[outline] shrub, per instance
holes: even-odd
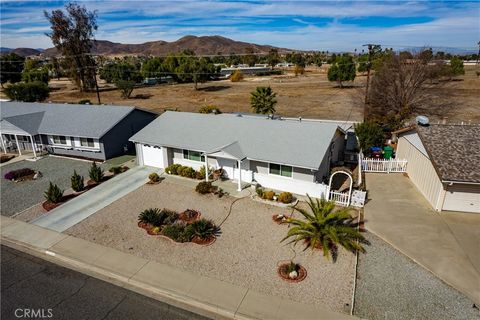
[[[165,171],[169,174],[177,175],[179,173],[177,173],[179,169],[182,166],[179,164],[173,164],[169,166],[168,166]]]
[[[199,183],[198,184],[195,189],[198,193],[202,194],[206,194],[211,192],[212,190],[212,184],[211,182],[203,181]]]
[[[80,192],[80,191],[84,190],[84,177],[79,175],[76,171],[77,170],[74,170],[74,174],[71,177],[71,185],[72,189],[76,192]]]
[[[295,65],[294,72],[295,76],[302,75],[305,73],[305,68],[303,66],[299,65]]]
[[[239,70],[235,70],[233,74],[230,77],[231,82],[238,82],[242,81],[244,77],[243,73]]]
[[[63,190],[60,189],[57,185],[50,182],[49,187],[45,193],[44,194],[45,197],[48,202],[55,203],[59,203],[61,200],[63,196]]]
[[[204,218],[203,218],[196,221],[195,221],[189,226],[191,230],[193,236],[197,237],[201,239],[207,239],[213,237],[217,232],[217,228],[213,222]]]
[[[299,265],[295,263],[292,260],[288,265],[286,270],[287,274],[289,274],[294,271],[297,272],[298,272],[299,268]]]
[[[34,174],[35,172],[35,171],[29,168],[23,168],[21,169],[13,170],[9,172],[4,175],[4,178],[8,180],[16,180],[22,177]]]
[[[211,105],[204,105],[206,106],[202,106],[198,111],[199,113],[208,114],[214,113],[217,114],[221,114],[221,112],[219,108],[215,106]]]
[[[285,204],[291,203],[293,201],[293,197],[292,193],[288,192],[281,192],[278,197],[278,201],[279,201]]]
[[[108,171],[114,174],[118,174],[123,172],[123,168],[120,166],[113,166],[115,167],[111,167]]]
[[[263,198],[264,194],[264,188],[261,188],[263,187],[257,185],[255,189],[255,190],[257,194],[260,198]]]
[[[40,81],[35,81],[33,82],[12,84],[5,88],[5,93],[11,100],[29,102],[44,101],[49,95],[49,89],[48,85]]]
[[[149,173],[148,179],[149,177],[149,180],[153,183],[159,182],[160,180],[160,176],[156,173],[155,172],[150,174]]]
[[[176,212],[171,210],[165,209],[153,208],[142,211],[138,217],[138,221],[145,223],[150,224],[154,226],[159,227],[172,224],[179,219],[179,214]]]
[[[194,169],[192,167],[188,167],[184,166],[186,167],[182,167],[180,174],[183,177],[192,178],[196,177],[196,173]]]
[[[147,209],[141,212],[138,217],[139,222],[143,222],[141,223],[156,225],[157,221],[158,223],[159,217],[160,209],[156,208],[149,208],[151,209]]]
[[[376,146],[382,147],[384,140],[384,133],[381,127],[377,123],[371,122],[364,122],[359,124],[355,125],[355,133],[358,138],[360,147],[367,156],[370,152],[370,148]]]
[[[163,234],[164,235],[168,237],[177,242],[185,242],[191,240],[189,239],[185,239],[187,238],[187,234],[185,231],[185,226],[177,225],[169,225],[165,226],[162,232]]]
[[[89,171],[89,176],[91,180],[97,183],[99,183],[102,179],[104,175],[104,173],[101,167],[97,166],[96,162],[94,161]]]
[[[267,200],[273,200],[274,196],[275,196],[275,192],[270,190],[271,191],[267,191],[263,193],[263,198]]]

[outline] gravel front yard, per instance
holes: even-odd
[[[396,320],[411,319],[449,320],[454,319],[480,319],[480,314],[478,309],[473,308],[473,302],[456,290],[448,285],[371,233],[367,233],[367,238],[371,243],[367,255],[360,255],[358,267],[357,283],[355,297],[355,315],[373,320],[378,319]]]
[[[74,170],[85,177],[88,177],[88,171],[91,164],[92,163],[85,161],[47,156],[37,161],[22,161],[1,167],[1,176],[0,180],[1,194],[1,215],[10,216],[38,204],[44,200],[44,193],[48,186],[50,181],[59,185],[60,188],[65,190],[70,188],[70,178]],[[21,168],[29,168],[41,172],[43,176],[37,180],[17,182],[12,182],[4,179],[4,174],[12,170]]]
[[[349,312],[352,294],[355,259],[353,254],[340,250],[337,262],[333,263],[325,259],[320,252],[302,251],[303,247],[297,246],[295,260],[306,267],[308,274],[306,279],[299,283],[288,283],[280,279],[276,272],[279,263],[292,258],[294,254],[290,247],[279,242],[286,234],[288,227],[284,225],[276,225],[271,219],[272,215],[279,213],[290,214],[291,210],[258,203],[248,197],[235,201],[231,214],[227,217],[229,207],[235,199],[231,197],[218,198],[212,195],[200,195],[190,188],[169,182],[165,181],[157,185],[145,185],[69,229],[65,233],[149,259],[172,265],[194,273],[212,277],[269,294],[280,296],[301,302],[324,305],[334,311]],[[137,226],[137,216],[143,210],[152,207],[166,208],[182,211],[188,208],[199,210],[203,217],[210,218],[218,224],[227,218],[221,226],[222,235],[210,246],[200,246],[193,244],[176,244],[160,237],[150,236]]]

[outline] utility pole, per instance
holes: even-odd
[[[364,107],[364,123],[367,119],[368,115],[368,95],[370,78],[371,66],[372,56],[374,52],[374,48],[378,46],[374,44],[364,44],[363,46],[369,47],[368,48],[368,54],[367,73],[367,79],[365,96]]]
[[[477,43],[479,47],[479,49],[477,56],[476,65],[480,64],[479,63],[480,57],[480,41]]]
[[[94,70],[94,76],[96,89],[98,104],[100,105],[101,103],[99,91],[97,80],[97,70],[96,65],[95,63]]]

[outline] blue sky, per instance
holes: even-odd
[[[275,1],[154,1],[150,0],[134,1],[78,1],[91,10],[97,10],[99,29],[95,38],[124,43],[138,43],[157,40],[173,41],[185,35],[219,35],[242,41],[296,49],[342,51],[352,51],[365,43],[378,43],[388,47],[446,47],[475,50],[480,39],[480,1]],[[43,15],[43,10],[49,11],[65,6],[63,1],[17,1],[1,0],[1,47],[25,47],[44,48],[51,47],[51,41],[43,34],[49,31],[49,26]]]

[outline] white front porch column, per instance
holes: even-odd
[[[34,154],[34,158],[37,158],[36,152],[36,148],[34,142],[33,137],[31,134],[30,136],[32,148]]]
[[[241,185],[241,160],[237,160],[238,168],[239,172],[238,173],[238,186],[237,191],[241,191],[242,190]]]
[[[19,155],[22,155],[19,144],[17,135],[14,135],[16,143],[16,144],[18,151]]]
[[[1,133],[0,135],[0,139],[4,153],[8,153],[6,152],[6,148],[5,143],[3,139],[3,135]]]
[[[207,182],[209,181],[208,176],[209,178],[208,162],[208,157],[205,153],[204,159],[205,157],[205,178]]]

